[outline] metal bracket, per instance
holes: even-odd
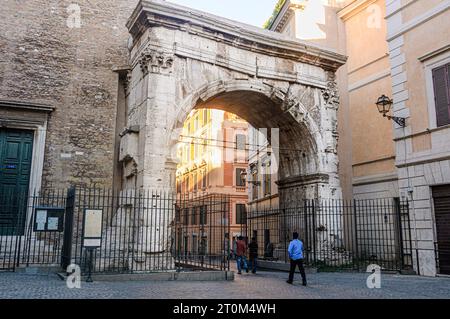
[[[402,127],[406,127],[406,118],[398,117],[387,116],[388,119],[392,120],[398,124],[398,125]]]

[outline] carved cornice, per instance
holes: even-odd
[[[163,27],[180,30],[219,42],[228,44],[249,51],[315,65],[327,70],[334,71],[346,62],[346,57],[331,50],[298,40],[285,35],[237,22],[185,7],[159,0],[146,1],[141,0],[128,22],[127,26],[136,43],[140,42],[135,40],[140,37],[148,27]]]
[[[306,185],[322,183],[326,184],[329,183],[329,178],[330,178],[328,174],[323,174],[317,173],[319,174],[314,174],[302,176],[298,176],[286,178],[278,181],[275,183],[277,184],[279,189],[284,189],[288,188],[306,186]]]
[[[18,109],[49,113],[53,112],[56,108],[53,106],[39,103],[29,102],[18,101],[6,100],[0,100],[0,108],[7,108]]]
[[[308,0],[287,0],[278,14],[271,25],[269,29],[273,31],[280,32],[282,31],[289,19],[295,12],[295,10],[304,10]]]
[[[249,76],[264,79],[272,79],[286,81],[323,89],[326,87],[326,79],[313,73],[309,74],[304,71],[293,71],[276,69],[275,66],[271,67],[259,65],[257,59],[253,60],[244,59],[240,60],[229,57],[220,57],[212,50],[205,49],[178,43],[173,43],[161,40],[149,39],[142,43],[140,47],[133,52],[130,58],[130,62],[133,68],[137,66],[141,57],[141,53],[149,48],[157,51],[168,52],[174,56],[182,58],[187,58],[211,64],[217,66],[221,66],[228,69],[249,75]]]

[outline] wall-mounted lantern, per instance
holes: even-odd
[[[406,119],[401,117],[389,116],[388,113],[390,112],[393,102],[393,100],[383,94],[381,97],[379,97],[376,103],[379,113],[380,113],[385,117],[386,117],[390,120],[392,120],[398,124],[399,126],[404,127],[406,126]]]

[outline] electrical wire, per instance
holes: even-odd
[[[258,151],[262,149],[269,148],[280,151],[291,152],[299,152],[303,153],[305,151],[300,149],[286,148],[279,147],[273,146],[269,144],[254,144],[246,143],[243,145],[247,146],[243,149],[238,149],[237,146],[238,143],[233,141],[228,141],[216,139],[191,136],[180,135],[181,138],[200,140],[204,142],[203,143],[191,141],[185,141],[179,140],[179,143],[199,145],[229,149],[247,151]],[[205,145],[204,141],[209,141],[222,143],[222,145],[213,145],[209,144]],[[232,144],[235,146],[224,145],[226,144]],[[256,148],[249,148],[254,147]]]

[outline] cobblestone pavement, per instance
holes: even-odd
[[[225,282],[185,282],[177,281],[151,282],[147,281],[137,282],[106,282],[82,283],[81,289],[68,289],[64,281],[60,280],[55,274],[43,275],[37,275],[6,273],[0,273],[0,299],[22,298],[41,298],[45,299],[54,298],[70,299],[74,298],[103,299],[117,298],[150,299],[180,299],[184,298],[199,299],[259,299],[263,298],[276,299],[305,299],[336,298],[352,299],[371,298],[450,298],[450,278],[431,278],[386,274],[382,275],[382,289],[367,289],[366,284],[367,273],[326,273],[308,274],[309,287],[304,287],[297,281],[292,285],[288,285],[285,281],[288,274],[276,272],[260,272],[255,275],[250,274],[236,275],[235,281]]]

